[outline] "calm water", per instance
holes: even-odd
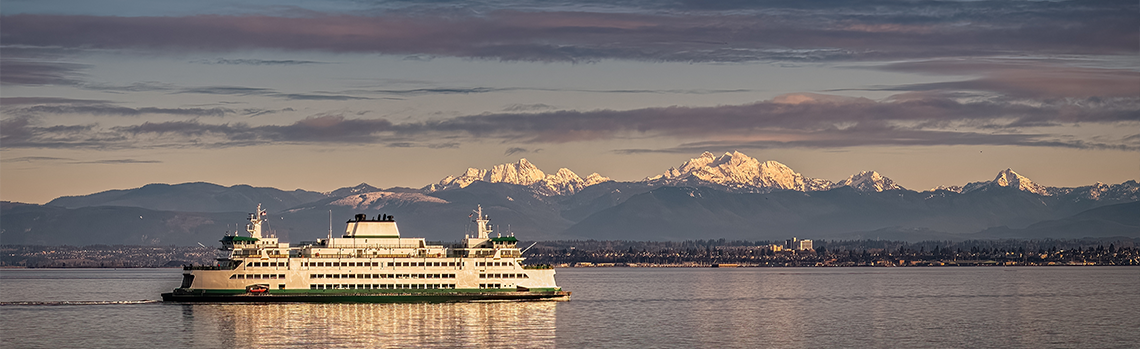
[[[181,269],[0,270],[0,348],[122,347],[292,347],[565,347],[569,348],[692,347],[792,347],[815,348],[856,347],[937,348],[953,347],[1024,348],[1137,348],[1140,344],[1140,267],[1066,267],[994,268],[819,268],[669,269],[613,268],[558,270],[558,283],[575,294],[570,302],[425,304],[351,304],[185,305],[148,301],[179,285]]]

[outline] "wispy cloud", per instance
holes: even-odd
[[[540,148],[531,150],[531,149],[519,147],[513,147],[509,148],[504,151],[504,155],[509,156],[519,153],[526,153],[533,152],[537,153],[543,151]]]
[[[1134,100],[1108,101],[1094,105],[1055,103],[1030,104],[997,100],[961,100],[934,93],[927,93],[880,100],[815,94],[791,94],[752,104],[705,107],[677,107],[610,110],[480,114],[433,121],[396,123],[383,119],[349,118],[342,114],[315,115],[288,125],[215,124],[198,121],[145,122],[138,125],[101,128],[96,125],[37,126],[22,117],[4,120],[3,131],[5,147],[224,147],[271,143],[351,143],[384,144],[390,147],[446,147],[477,139],[496,139],[530,143],[559,143],[636,138],[673,139],[683,141],[676,151],[700,148],[750,148],[795,147],[835,148],[871,145],[899,145],[916,146],[984,144],[1095,149],[1136,149],[1129,141],[1085,138],[1049,130],[1054,126],[1078,124],[1137,125],[1140,121],[1140,105]],[[449,143],[423,143],[416,140],[426,137],[450,139]],[[506,155],[529,150],[513,146]],[[626,149],[629,153],[648,150]]]
[[[47,162],[70,161],[74,161],[74,159],[68,158],[53,157],[35,156],[29,156],[25,157],[10,158],[0,159],[0,162],[12,163],[21,162]]]
[[[11,85],[72,85],[80,83],[85,75],[82,71],[90,67],[85,64],[62,62],[56,62],[34,61],[14,59],[0,59],[0,71],[4,72],[0,76],[0,84]]]
[[[1129,69],[1089,68],[1069,65],[1047,60],[1007,59],[956,59],[952,60],[930,60],[887,64],[875,69],[917,73],[955,75],[972,75],[981,77],[958,81],[915,84],[885,87],[878,89],[900,91],[969,90],[994,92],[1016,98],[1046,99],[1057,98],[1140,98],[1140,72]]]
[[[0,105],[6,106],[21,105],[44,104],[71,104],[75,105],[94,104],[111,104],[114,102],[107,100],[73,99],[69,98],[51,97],[4,97],[0,99]]]
[[[148,160],[126,159],[109,159],[107,160],[102,160],[80,161],[75,163],[84,164],[147,164],[162,163],[162,161],[154,160]]]
[[[78,160],[71,158],[32,156],[20,157],[0,160],[0,162],[11,163],[17,163],[22,162],[31,163],[44,162],[70,164],[145,164],[162,163],[162,161],[154,160],[122,159],[87,160]]]
[[[313,61],[305,60],[273,60],[251,59],[223,59],[222,58],[210,60],[205,59],[190,61],[193,63],[216,65],[245,65],[264,66],[283,65],[288,66],[299,65],[328,64],[328,62]]]
[[[4,113],[9,116],[17,116],[26,117],[30,116],[75,114],[103,116],[118,116],[137,117],[147,115],[168,115],[192,117],[221,117],[229,115],[238,115],[250,117],[285,112],[296,111],[292,108],[270,109],[251,108],[237,109],[219,107],[207,108],[194,107],[186,108],[140,107],[125,107],[111,101],[44,97],[12,97],[0,99]]]
[[[511,112],[520,112],[537,111],[558,109],[550,105],[538,103],[539,104],[511,104],[504,107],[502,111]]]
[[[16,114],[82,114],[110,116],[138,116],[150,114],[159,114],[196,117],[201,116],[220,117],[238,112],[234,110],[226,108],[170,108],[146,107],[134,108],[110,105],[36,105],[34,106],[13,109],[9,111]]]

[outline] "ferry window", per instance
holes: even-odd
[[[230,279],[236,279],[237,277],[236,273],[235,275],[231,275]]]
[[[285,275],[283,274],[278,274],[278,278],[280,278],[284,279],[285,277]]]

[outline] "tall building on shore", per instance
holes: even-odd
[[[808,239],[801,240],[795,237],[791,238],[793,239],[786,240],[784,248],[788,250],[809,250],[813,249],[812,240]]]

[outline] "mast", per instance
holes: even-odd
[[[262,225],[263,219],[262,217],[266,215],[266,212],[262,210],[260,202],[257,207],[257,212],[251,213],[249,218],[250,224],[247,225],[247,230],[253,238],[260,239],[262,238]]]
[[[477,226],[478,233],[477,238],[484,239],[489,239],[489,234],[493,231],[489,222],[489,216],[482,214],[481,205],[478,205],[477,208],[475,221]]]

